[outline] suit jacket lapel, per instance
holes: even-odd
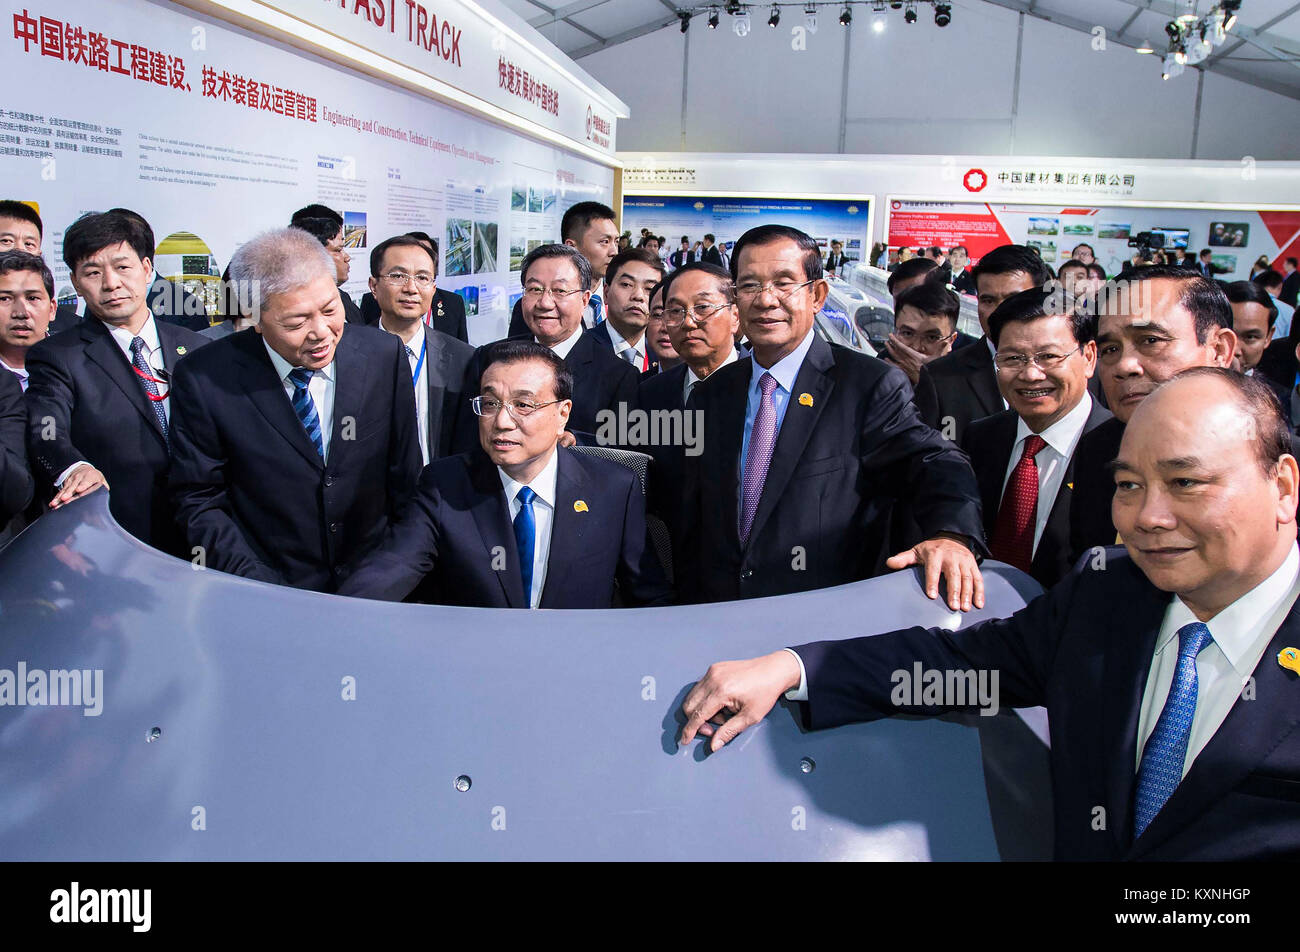
[[[104,324],[90,315],[80,326],[82,337],[86,344],[85,352],[87,357],[101,368],[112,381],[127,397],[165,444],[166,437],[140,381],[131,365]]]
[[[971,365],[974,371],[966,376],[968,384],[974,393],[982,412],[979,416],[991,415],[1004,409],[1001,395],[998,389],[993,364],[986,337],[982,337],[977,344],[965,349],[971,352]]]
[[[506,550],[506,570],[493,572],[501,586],[509,608],[528,608],[528,603],[523,594],[520,564],[509,507],[496,467],[480,449],[471,452],[470,463],[471,481],[475,491],[471,506],[471,512],[488,558],[492,559],[494,547],[500,545]]]
[[[1043,535],[1033,561],[1033,568],[1045,568],[1051,566],[1058,558],[1059,549],[1054,540],[1065,540],[1068,544],[1069,534],[1070,504],[1072,497],[1077,449],[1072,453],[1066,465],[1066,469],[1053,503]],[[1085,434],[1111,418],[1111,414],[1094,399],[1091,410],[1081,434]]]
[[[1254,698],[1238,698],[1223,722],[1197,757],[1183,779],[1142,836],[1132,846],[1132,856],[1145,853],[1185,826],[1239,783],[1300,724],[1300,678],[1279,666],[1277,655],[1283,648],[1300,643],[1300,603],[1298,599],[1272,639],[1254,670]]]
[[[834,379],[830,372],[835,362],[829,344],[814,335],[812,344],[799,370],[790,393],[749,536],[750,544],[757,538],[764,524],[783,494],[834,387]],[[810,406],[801,401],[801,396],[806,393],[812,398]]]
[[[426,349],[425,364],[425,371],[427,378],[427,442],[431,460],[444,454],[440,438],[442,429],[443,406],[448,383],[448,357],[445,351],[440,347],[434,330],[425,325],[424,336]]]
[[[242,387],[249,399],[271,426],[312,465],[323,468],[324,464],[297,415],[265,348],[262,337],[256,330],[248,330],[235,335],[242,357],[240,375]],[[335,419],[339,418],[336,388]]]
[[[338,464],[354,446],[360,435],[355,430],[359,427],[367,390],[368,378],[372,371],[370,363],[355,347],[355,335],[349,336],[346,325],[337,345],[334,360],[334,400],[331,441],[328,450],[330,464]],[[349,439],[343,439],[343,433],[346,426],[349,430]],[[349,419],[353,422],[349,428],[347,423]],[[404,350],[401,358],[406,359]]]
[[[568,584],[583,585],[583,579],[571,576],[565,569],[573,564],[583,551],[586,530],[592,519],[613,518],[613,513],[592,513],[589,509],[579,513],[574,506],[580,499],[589,507],[589,482],[573,455],[563,449],[558,449],[555,509],[552,524],[546,581],[539,607],[552,608]]]
[[[703,460],[715,461],[723,470],[712,475],[721,489],[722,517],[728,541],[736,553],[740,552],[738,517],[740,501],[740,485],[739,472],[749,384],[752,372],[752,358],[744,357],[735,364],[736,370],[728,374],[721,368],[693,389],[692,396],[702,387],[708,386],[697,403],[705,412],[706,445],[717,445],[720,449],[719,454],[704,454]],[[716,428],[709,425],[716,420]]]
[[[169,375],[173,372],[177,361],[188,352],[179,342],[179,328],[155,319],[155,325],[159,338],[164,365]]]
[[[992,540],[1003,493],[1003,488],[1011,455],[1015,451],[1018,419],[1015,413],[998,414],[996,426],[991,436],[992,445],[987,452],[981,452],[983,472],[978,474],[981,487],[981,501],[986,537]]]

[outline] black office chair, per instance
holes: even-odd
[[[633,471],[639,480],[643,495],[646,493],[649,467],[652,459],[649,455],[633,451],[601,446],[575,445],[573,450],[617,463]],[[646,518],[648,536],[663,567],[668,580],[672,582],[673,578],[671,538],[666,524],[657,516],[647,513]]]

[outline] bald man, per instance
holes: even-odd
[[[1300,642],[1300,564],[1296,528],[1298,469],[1285,424],[1266,386],[1228,370],[1203,368],[1186,372],[1153,393],[1131,416],[1114,469],[1114,518],[1127,544],[1083,561],[1063,581],[1014,615],[956,631],[916,628],[861,638],[809,644],[753,659],[714,664],[683,702],[682,745],[703,734],[716,750],[765,716],[782,693],[800,703],[804,725],[814,730],[901,714],[928,716],[975,708],[966,698],[914,704],[897,691],[898,675],[920,665],[929,670],[1000,674],[1000,706],[1045,706],[1049,711],[1056,857],[1063,860],[1247,860],[1300,858],[1300,747],[1294,735],[1300,712],[1295,645]]]

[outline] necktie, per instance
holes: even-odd
[[[162,405],[163,398],[157,386],[154,369],[148,361],[144,353],[145,343],[142,338],[137,336],[132,339],[130,346],[133,357],[133,368],[145,392],[153,412],[157,419],[165,436],[168,432],[168,425],[165,411]]]
[[[630,364],[637,367],[641,362],[638,358],[635,348],[629,347],[622,352],[623,358]]]
[[[761,399],[751,432],[742,483],[742,509],[739,533],[741,543],[746,543],[754,519],[773,452],[776,435],[776,410],[772,395],[777,385],[775,378],[765,371],[760,380]]]
[[[1200,650],[1213,640],[1208,627],[1201,622],[1192,622],[1178,629],[1179,647],[1177,667],[1163,708],[1144,748],[1138,772],[1135,806],[1134,837],[1139,837],[1163,807],[1181,780],[1197,700],[1198,682],[1195,661]]]
[[[520,503],[520,508],[514,519],[513,525],[519,557],[523,594],[526,607],[531,607],[531,597],[535,550],[535,522],[532,502],[536,494],[530,487],[524,486],[518,492],[516,498]]]
[[[289,377],[295,388],[292,401],[293,407],[305,430],[323,461],[325,455],[324,451],[319,417],[314,403],[308,390],[308,386],[314,372],[304,368],[295,368],[290,372]]]
[[[1047,444],[1040,436],[1032,434],[1025,439],[1023,452],[1008,481],[997,517],[991,547],[993,558],[1028,572],[1032,562],[1039,487],[1039,474],[1035,457]]]
[[[590,299],[590,303],[592,314],[593,326],[600,323],[604,320],[603,313],[603,303],[600,294],[593,294]]]

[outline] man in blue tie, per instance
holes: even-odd
[[[1062,582],[1012,616],[956,631],[915,628],[872,637],[808,644],[748,661],[715,664],[685,700],[684,744],[700,732],[715,750],[765,715],[782,693],[799,703],[806,726],[820,728],[900,714],[928,716],[975,707],[973,696],[953,689],[970,675],[999,674],[999,706],[1046,706],[1050,721],[1056,857],[1069,860],[1244,860],[1300,858],[1300,639],[1300,569],[1296,524],[1299,469],[1290,449],[1290,434],[1266,385],[1223,368],[1195,368],[1163,385],[1137,407],[1125,431],[1114,470],[1114,518],[1126,545],[1090,552]],[[945,673],[946,691],[899,691],[917,670]]]
[[[382,599],[402,599],[416,589],[433,603],[483,607],[578,609],[667,604],[672,593],[652,548],[647,545],[644,495],[636,475],[619,464],[558,446],[572,406],[572,379],[564,361],[542,343],[520,340],[503,342],[492,349],[474,405],[481,445],[475,451],[434,461],[422,473],[416,496],[407,514],[337,590],[339,594]]]

